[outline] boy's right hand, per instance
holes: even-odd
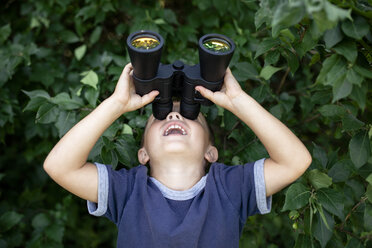
[[[241,97],[247,95],[243,90],[231,72],[230,68],[227,68],[224,78],[224,83],[220,91],[216,91],[214,92],[202,86],[196,86],[195,89],[200,92],[202,96],[216,104],[226,109],[235,114],[237,113],[236,104],[241,101]]]
[[[132,76],[133,72],[133,68],[131,62],[125,66],[119,79],[114,92],[110,98],[115,99],[116,102],[120,104],[122,114],[138,109],[152,102],[159,93],[158,91],[154,90],[147,94],[142,96],[136,94]]]

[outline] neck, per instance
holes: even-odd
[[[180,161],[180,159],[173,160],[167,158],[166,162],[155,161],[151,161],[151,176],[153,177],[169,188],[175,190],[185,190],[189,189],[197,183],[205,174],[204,165],[204,161],[194,162],[187,160]]]

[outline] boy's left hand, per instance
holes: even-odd
[[[238,99],[246,93],[243,91],[231,72],[230,68],[227,68],[224,79],[224,83],[220,91],[213,92],[210,90],[202,86],[196,86],[195,89],[200,92],[202,96],[216,104],[234,113],[235,106],[234,102],[239,101]]]

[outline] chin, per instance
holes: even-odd
[[[182,153],[189,152],[190,148],[190,146],[185,144],[186,143],[180,142],[170,142],[172,143],[165,144],[163,147],[164,152],[169,153]]]

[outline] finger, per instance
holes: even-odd
[[[213,101],[214,95],[214,93],[208,89],[207,89],[202,86],[196,86],[195,88],[199,93],[200,91],[201,95],[209,100]]]
[[[155,90],[154,90],[149,93],[142,96],[142,102],[143,106],[152,102],[159,93],[159,91]]]
[[[124,68],[120,76],[119,80],[120,82],[124,81],[128,81],[126,80],[130,79],[130,73],[131,73],[133,68],[131,63],[128,63]]]
[[[232,73],[230,68],[228,67],[225,74],[224,81],[226,82],[230,82],[230,80],[235,80],[235,79]]]

